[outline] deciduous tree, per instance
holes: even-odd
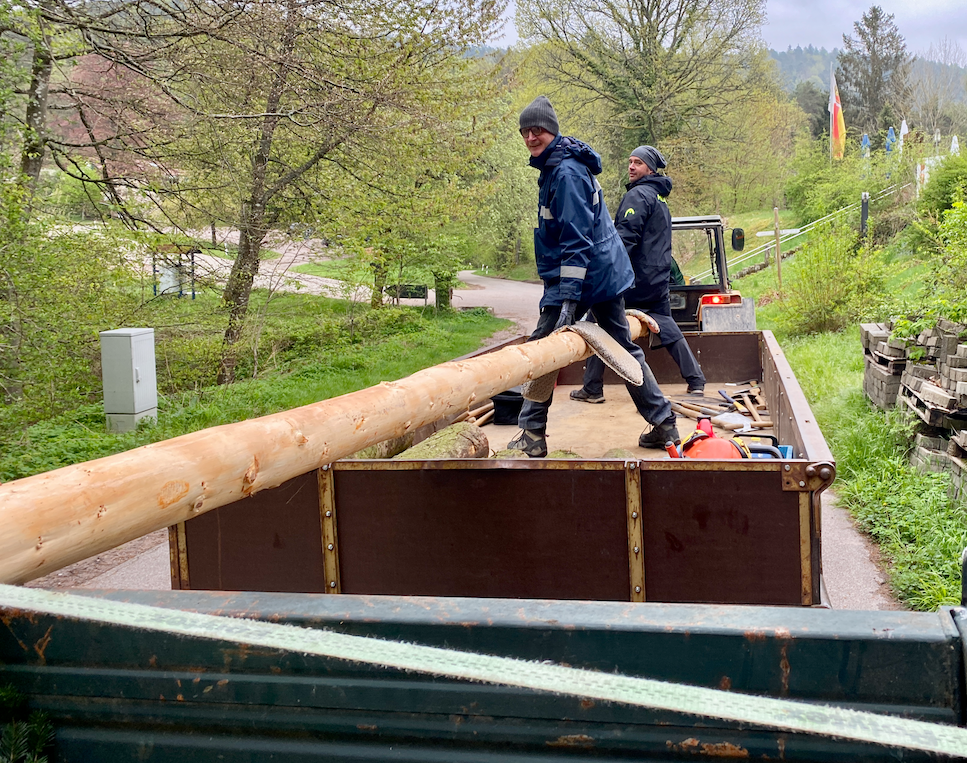
[[[959,132],[967,127],[962,99],[965,85],[964,68],[967,63],[967,54],[956,41],[945,38],[931,46],[913,64],[910,79],[910,106],[916,122],[931,137],[938,130],[945,136]]]
[[[559,82],[581,88],[587,98],[607,109],[616,135],[614,156],[626,156],[637,144],[658,144],[696,127],[703,119],[717,119],[724,107],[743,98],[763,75],[762,67],[756,66],[756,55],[762,47],[757,34],[764,17],[764,0],[617,0],[613,2],[566,0],[536,0],[518,4],[517,27],[529,39],[548,43],[548,74]]]
[[[492,0],[419,0],[415,2],[372,0],[263,0],[226,7],[201,0],[147,6],[133,2],[113,14],[64,2],[58,8],[62,21],[82,29],[115,82],[123,84],[116,96],[102,92],[80,104],[76,126],[95,138],[102,175],[98,181],[110,187],[127,186],[135,192],[118,195],[130,215],[132,199],[149,200],[180,228],[196,220],[223,220],[239,230],[238,252],[223,295],[228,315],[219,381],[233,380],[235,353],[266,234],[296,208],[318,214],[339,196],[318,181],[328,178],[323,168],[337,167],[351,177],[361,162],[375,156],[391,167],[401,135],[422,132],[439,136],[452,133],[471,107],[476,86],[462,52],[491,33],[503,6]],[[165,120],[149,118],[147,111],[164,112]],[[448,148],[444,140],[430,157]]]

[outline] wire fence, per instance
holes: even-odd
[[[780,237],[779,246],[804,236],[823,224],[833,219],[837,219],[860,206],[861,201],[846,206],[799,228],[795,233],[790,233]],[[775,248],[775,241],[772,239],[728,261],[728,266],[730,270],[735,266],[757,257],[763,257],[766,252]],[[881,201],[889,196],[898,193],[912,184],[907,183],[902,185],[898,184],[889,187],[870,198],[871,202]],[[713,270],[710,268],[691,278],[692,282],[697,283],[713,275]]]

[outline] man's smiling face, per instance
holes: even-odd
[[[635,156],[630,156],[628,172],[630,182],[634,182],[643,177],[654,174],[648,165],[639,158]]]
[[[553,140],[555,135],[544,129],[539,127],[532,127],[528,128],[522,128],[520,132],[529,151],[532,157],[539,157],[547,147]]]

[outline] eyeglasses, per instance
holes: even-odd
[[[527,128],[522,128],[520,131],[521,136],[526,140],[532,135],[536,138],[539,138],[546,130],[540,127],[531,127]]]

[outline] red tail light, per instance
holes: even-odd
[[[742,299],[741,294],[737,292],[729,292],[731,293],[709,294],[703,295],[700,302],[701,306],[739,304],[742,304]]]

